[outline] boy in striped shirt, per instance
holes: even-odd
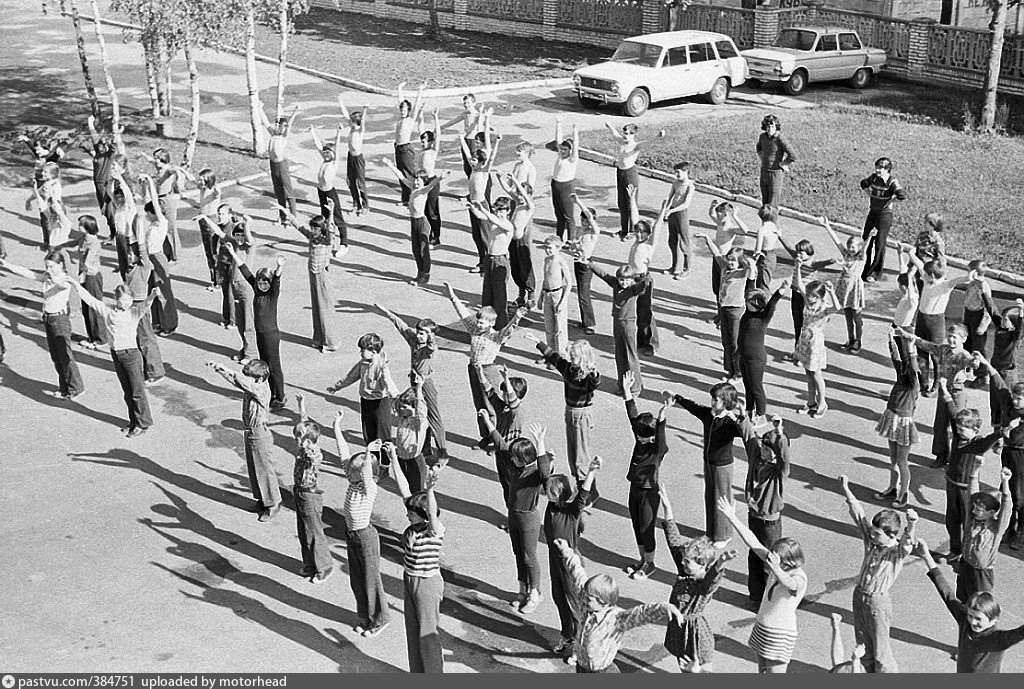
[[[404,572],[404,612],[410,673],[443,673],[443,659],[438,628],[444,585],[440,570],[440,557],[446,528],[440,521],[434,489],[438,476],[437,468],[432,466],[425,478],[425,490],[413,494],[402,471],[391,471],[403,499],[410,524],[402,535]]]

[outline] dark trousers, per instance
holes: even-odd
[[[102,314],[89,307],[86,303],[82,302],[82,310],[88,341],[98,344],[105,344],[107,340],[107,331]],[[102,301],[103,297],[103,280],[100,271],[93,274],[86,274],[82,282],[83,286],[90,295]]]
[[[748,412],[755,411],[758,416],[764,416],[766,409],[766,395],[763,381],[766,364],[766,359],[746,357],[740,357],[738,368],[743,381],[745,402],[745,407]]]
[[[280,346],[281,336],[279,331],[256,331],[256,344],[260,360],[264,361],[270,369],[269,382],[272,394],[271,402],[285,402],[286,398],[284,387],[285,383],[280,354]]]
[[[170,193],[164,196],[160,196],[158,200],[162,212],[166,218],[167,222],[167,234],[164,240],[163,249],[163,255],[169,261],[177,261],[179,257],[180,243],[179,235],[176,224],[177,216],[177,210],[180,198],[177,194]]]
[[[340,201],[338,192],[335,187],[327,191],[317,189],[317,192],[321,215],[325,220],[329,219],[327,200],[333,201],[333,223],[338,234],[340,244],[344,246],[348,246],[347,237],[347,227]]]
[[[945,485],[946,496],[945,525],[950,543],[949,547],[950,555],[962,554],[962,541],[963,531],[970,504],[970,487],[955,485],[946,480]]]
[[[512,239],[509,249],[510,269],[513,282],[517,286],[521,302],[527,300],[536,289],[531,244],[531,238],[525,234],[521,239]]]
[[[989,396],[990,422],[993,427],[1001,424],[1000,395],[993,378],[989,377]],[[1008,387],[1012,387],[1014,383],[1014,369],[997,369],[997,371]],[[1014,505],[1017,506],[1021,504],[1015,500]]]
[[[72,329],[69,316],[66,312],[55,314],[44,314],[44,323],[47,345],[50,356],[58,376],[59,391],[63,396],[76,395],[84,391],[84,385],[74,358],[71,339]]]
[[[222,292],[222,302],[221,319],[222,323],[228,326],[235,326],[235,318],[234,299],[232,279],[234,268],[230,265],[222,265],[218,267],[219,281]]]
[[[149,428],[153,423],[144,383],[143,360],[142,355],[138,349],[128,349],[126,350],[111,350],[115,373],[117,377],[123,392],[123,397],[128,411],[129,423],[129,428]]]
[[[616,168],[617,203],[620,219],[620,227],[619,238],[624,237],[632,230],[632,226],[630,208],[630,197],[627,190],[627,186],[632,186],[639,190],[639,176],[635,165],[627,169]]]
[[[593,307],[591,287],[592,274],[587,264],[576,262],[573,265],[577,288],[577,296],[581,323],[584,328],[591,328],[596,326],[596,320]]]
[[[278,480],[271,456],[274,444],[272,434],[264,424],[253,429],[246,429],[244,435],[245,453],[250,486],[254,499],[260,504],[263,509],[271,509],[281,503],[281,498]]]
[[[380,407],[383,401],[382,399],[367,399],[360,397],[360,403],[361,425],[364,438],[364,444],[369,444],[373,441],[381,437],[379,425],[379,417]]]
[[[47,217],[40,209],[39,217],[43,240],[42,242],[45,247],[49,247],[50,241],[50,232]]]
[[[573,584],[568,575],[560,555],[553,545],[548,543],[549,574],[551,585],[551,597],[558,613],[560,625],[560,635],[562,639],[574,639],[576,635],[577,625],[569,600],[569,593],[572,589]]]
[[[571,196],[575,191],[575,179],[563,182],[552,180],[551,185],[551,195],[556,225],[556,233],[559,238],[566,239],[565,235],[568,233],[568,241],[576,238],[574,203]]]
[[[416,493],[423,489],[423,477],[418,458],[414,457],[409,459],[398,459],[399,467],[406,479],[411,492]]]
[[[728,521],[717,509],[716,503],[719,497],[724,497],[731,502],[731,486],[733,474],[733,465],[715,466],[704,463],[704,490],[706,533],[711,540],[716,542],[726,540],[732,536],[732,528]]]
[[[152,270],[149,284],[150,288],[156,287],[159,293],[151,308],[153,326],[165,333],[172,333],[178,328],[178,314],[167,259],[160,253],[150,255]]]
[[[862,310],[851,308],[844,308],[843,310],[848,332],[848,340],[852,343],[860,343],[862,338],[864,324]]]
[[[541,571],[537,556],[537,545],[540,533],[543,514],[541,509],[538,507],[532,510],[526,511],[508,510],[508,531],[516,564],[517,580],[530,590],[540,589],[541,581]]]
[[[967,336],[964,347],[968,352],[978,351],[987,358],[986,348],[987,349],[988,332],[978,335],[977,330],[981,325],[986,313],[984,309],[974,310],[965,309],[963,313],[963,324],[967,332]],[[980,369],[976,375],[981,378],[984,374]]]
[[[723,350],[723,367],[725,372],[730,378],[739,374],[738,359],[738,348],[739,322],[745,307],[733,306],[724,306],[719,308],[719,316],[720,334]]]
[[[976,592],[990,592],[994,590],[995,582],[995,568],[977,568],[961,560],[958,572],[956,591],[957,599],[965,602]]]
[[[430,228],[430,240],[436,242],[440,242],[441,223],[441,219],[439,207],[440,185],[436,185],[428,191],[424,212],[425,216]],[[435,178],[431,178],[428,183],[432,182]]]
[[[805,302],[803,294],[794,289],[791,292],[791,311],[794,327],[793,337],[795,343],[798,339],[803,326],[803,313]]]
[[[671,214],[668,218],[668,241],[671,258],[671,272],[680,271],[689,272],[692,258],[688,210],[683,210]],[[682,261],[680,267],[680,252],[682,256]]]
[[[653,276],[648,281],[644,291],[637,296],[636,308],[637,314],[637,342],[638,348],[652,351],[657,349],[659,343],[658,330],[655,316],[653,312],[653,297],[654,285]]]
[[[645,488],[630,484],[628,499],[628,509],[636,543],[643,548],[644,553],[653,553],[656,549],[656,522],[661,501],[659,487]]]
[[[1010,469],[1011,475],[1009,483],[1011,496],[1013,500],[1011,518],[1007,533],[1015,534],[1024,533],[1024,449],[1004,446],[1001,453],[1001,460],[1002,466]]]
[[[379,535],[372,524],[361,529],[346,531],[346,548],[351,587],[356,600],[358,621],[361,625],[371,627],[382,625],[389,621],[390,613],[380,571],[380,548]]]
[[[395,161],[397,169],[411,179],[415,173],[414,167],[415,163],[415,152],[411,143],[399,144],[394,145],[395,151]],[[409,188],[404,184],[400,183],[401,197],[402,204],[408,204],[411,192]]]
[[[924,340],[934,343],[940,343],[944,340],[946,327],[945,314],[926,314],[918,313],[915,325],[915,334]],[[938,359],[930,353],[918,348],[919,370],[919,378],[921,390],[927,390],[929,385],[936,387],[938,383],[936,375]]]
[[[432,438],[439,455],[443,457],[447,455],[446,444],[446,433],[440,410],[438,391],[432,377],[427,377],[423,382],[421,391],[427,410],[430,438]],[[429,438],[425,444],[425,449],[429,448],[430,442]]]
[[[509,322],[507,285],[510,266],[509,255],[487,255],[483,267],[483,284],[481,300],[481,306],[492,306],[497,313],[497,319],[494,327],[497,331],[503,329]]]
[[[478,266],[482,269],[487,257],[487,245],[484,240],[481,221],[470,210],[469,215],[471,234],[478,256]]]
[[[617,377],[618,384],[621,385],[622,377],[626,371],[632,371],[634,378],[634,396],[642,390],[642,380],[639,362],[637,340],[637,320],[622,320],[616,319],[613,323],[613,335]]]
[[[154,380],[165,376],[165,370],[157,338],[154,332],[150,319],[144,317],[139,320],[137,331],[137,344],[143,360],[145,380]],[[136,300],[135,305],[142,303]]]
[[[934,457],[944,460],[948,459],[950,453],[955,431],[954,426],[954,414],[951,414],[946,403],[941,398],[937,400],[935,415],[933,423],[933,434],[931,451]],[[952,399],[952,405],[957,412],[965,407],[965,401],[964,388],[954,386],[949,388],[949,392]]]
[[[443,673],[443,657],[438,628],[441,603],[444,591],[444,583],[440,574],[430,577],[415,577],[406,573],[403,577],[405,597],[404,612],[410,673]]]
[[[770,205],[778,207],[780,204],[784,178],[784,171],[780,170],[761,170],[759,183],[762,201],[762,205]]]
[[[330,570],[333,566],[333,562],[329,548],[329,541],[325,535],[322,518],[323,504],[323,492],[305,490],[296,488],[294,494],[295,501],[297,533],[300,546],[302,560],[305,566],[314,568],[318,574]]]
[[[131,241],[128,235],[115,234],[114,238],[115,250],[118,266],[118,270],[123,282],[132,264],[132,256]]]
[[[762,599],[767,583],[768,574],[766,562],[751,549],[748,553],[747,565],[748,569],[748,580],[747,585],[749,599],[759,603]],[[758,540],[770,550],[775,541],[782,537],[782,522],[781,517],[770,520],[765,520],[748,511],[748,526]]]
[[[714,295],[716,304],[716,311],[718,309],[721,281],[721,268],[719,262],[716,260],[711,263],[711,281],[712,291]]]
[[[883,211],[877,211],[873,210],[868,213],[862,236],[866,242],[865,253],[866,258],[862,278],[866,280],[869,276],[879,278],[883,274],[887,243],[887,238],[893,222],[893,210]],[[872,239],[868,240],[868,235],[874,228],[878,232]]]
[[[363,155],[354,155],[350,153],[347,157],[347,161],[346,165],[348,188],[352,199],[354,208],[358,211],[367,209],[368,207],[365,178],[365,160]]]
[[[480,385],[472,361],[467,365],[469,377],[470,387],[474,408],[477,410],[486,408],[486,395]],[[500,377],[497,370],[497,366],[493,363],[482,366],[482,370],[485,377],[491,385],[497,388],[500,384]],[[478,428],[481,439],[487,439],[489,436],[488,432],[482,421],[477,417]]]
[[[417,279],[429,277],[431,270],[430,241],[430,227],[425,217],[410,218],[411,230],[410,234],[412,253],[417,269]]]
[[[288,208],[291,214],[295,216],[296,210],[296,203],[290,175],[289,165],[289,161],[285,160],[280,162],[270,161],[270,168],[271,178],[274,194],[278,205]],[[279,216],[282,223],[288,219],[284,212],[279,210]]]
[[[211,285],[216,286],[220,285],[220,279],[219,272],[217,268],[217,257],[219,252],[220,242],[220,238],[209,229],[209,224],[204,220],[200,220],[200,228],[201,238],[210,274],[210,279]]]

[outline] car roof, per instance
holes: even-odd
[[[782,30],[788,29],[810,31],[820,33],[837,33],[841,32],[848,33],[856,33],[856,31],[848,26],[834,25],[799,25],[797,26],[786,27]]]
[[[640,35],[631,37],[625,40],[654,44],[663,47],[670,47],[697,41],[718,41],[731,38],[721,33],[692,30],[681,30]]]

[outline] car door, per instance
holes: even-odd
[[[719,63],[711,43],[702,41],[691,44],[688,51],[690,69],[687,82],[685,84],[685,95],[704,94],[711,90],[712,86],[719,75]]]
[[[841,56],[838,46],[837,34],[832,33],[824,33],[819,35],[809,66],[809,81],[820,81],[842,78],[836,75],[841,72]]]
[[[662,57],[662,62],[656,73],[656,78],[650,86],[653,100],[665,100],[685,95],[685,85],[689,80],[690,66],[688,60],[688,46],[684,45],[666,49]]]
[[[852,32],[843,32],[838,35],[838,46],[841,56],[835,79],[849,79],[855,72],[866,64],[866,56],[858,36]]]
[[[716,41],[715,45],[722,67],[729,76],[733,86],[738,86],[743,84],[747,77],[747,64],[744,58],[739,53],[731,39],[726,38]]]

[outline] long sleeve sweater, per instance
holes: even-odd
[[[677,394],[674,398],[674,403],[685,409],[701,421],[703,428],[703,457],[704,463],[713,466],[726,466],[733,463],[733,442],[735,438],[742,437],[742,431],[738,422],[734,417],[727,414],[715,416],[710,407],[702,405]]]

